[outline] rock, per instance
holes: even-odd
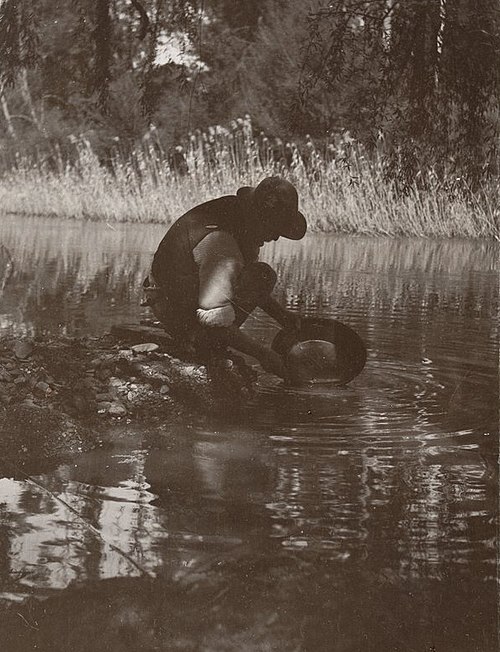
[[[45,395],[50,388],[50,387],[47,382],[40,381],[38,382],[37,382],[35,386],[35,390],[39,393]]]
[[[94,379],[89,377],[86,377],[82,379],[81,383],[84,388],[88,389],[92,389],[94,386]]]
[[[222,361],[216,375],[200,364],[184,361],[167,354],[158,355],[158,349],[164,350],[164,343],[147,338],[144,344],[135,344],[131,349],[122,343],[106,342],[97,339],[99,346],[89,340],[65,340],[39,340],[36,345],[22,340],[5,342],[0,367],[0,411],[19,404],[27,398],[32,399],[42,407],[51,407],[57,412],[82,420],[96,418],[96,413],[119,417],[158,414],[162,409],[164,414],[175,406],[174,401],[187,402],[190,407],[194,404],[203,409],[225,409],[238,403],[243,396],[242,387],[250,382],[239,374],[239,367],[230,361]],[[16,349],[20,356],[32,351],[29,359],[17,358]]]
[[[104,393],[100,393],[96,394],[96,398],[97,402],[113,402],[114,398],[112,394],[108,392]]]
[[[134,356],[134,352],[132,350],[128,349],[120,349],[118,353],[118,357],[121,359],[128,360],[128,361],[132,360]]]
[[[149,353],[155,351],[159,349],[159,345],[154,343],[142,343],[140,344],[134,345],[130,347],[133,352],[137,354],[144,353]]]
[[[96,375],[101,381],[103,381],[108,380],[112,375],[112,373],[110,369],[106,367],[102,368],[102,367],[97,370]]]
[[[16,341],[14,345],[14,353],[16,358],[24,360],[30,357],[33,351],[33,347],[31,343],[27,341],[22,340],[20,341]]]
[[[8,371],[4,370],[0,370],[0,381],[7,382],[12,382],[13,379],[11,375]]]
[[[112,416],[118,416],[116,417],[126,416],[127,414],[127,410],[121,403],[115,402],[110,405],[110,406],[108,410],[108,414]]]

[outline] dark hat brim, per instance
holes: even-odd
[[[281,236],[293,240],[298,240],[302,239],[305,235],[307,230],[307,223],[304,215],[299,211],[297,212],[285,227],[281,229]]]
[[[280,236],[293,240],[300,240],[305,236],[307,229],[307,222],[305,217],[302,212],[298,211],[291,216],[287,216],[286,223],[283,219],[283,223],[279,225],[280,229]],[[244,186],[237,191],[237,195],[242,198],[246,198],[255,201],[255,195],[256,187]]]

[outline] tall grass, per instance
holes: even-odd
[[[290,179],[299,191],[301,208],[306,215],[311,230],[317,231],[396,236],[465,237],[500,238],[500,208],[496,184],[471,193],[459,179],[440,179],[429,171],[403,193],[386,177],[382,156],[368,157],[362,149],[345,139],[321,152],[309,138],[304,148],[253,134],[250,121],[230,129],[219,127],[193,134],[184,145],[169,153],[165,152],[153,134],[131,153],[121,153],[118,145],[103,162],[86,139],[74,139],[72,161],[66,161],[56,150],[47,160],[20,159],[0,180],[0,207],[4,212],[120,222],[151,222],[170,223],[193,205],[222,194],[232,194],[240,185],[254,185],[265,176],[278,173]]]

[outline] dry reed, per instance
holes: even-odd
[[[191,206],[219,195],[233,193],[240,185],[253,185],[265,176],[278,173],[288,177],[298,188],[302,208],[313,231],[395,236],[459,237],[500,238],[500,211],[494,187],[474,193],[466,191],[459,180],[444,184],[427,172],[425,180],[401,193],[397,191],[395,183],[387,180],[381,158],[367,158],[361,149],[344,142],[329,151],[319,152],[310,139],[301,153],[294,144],[279,144],[277,156],[276,145],[263,136],[256,138],[244,125],[238,132],[217,128],[206,134],[193,134],[184,148],[178,147],[168,157],[153,136],[131,154],[124,157],[116,150],[103,164],[88,141],[75,139],[73,161],[68,164],[56,153],[43,163],[20,158],[14,167],[0,179],[0,205],[3,212],[28,215],[45,215],[112,222],[153,222],[169,224]]]

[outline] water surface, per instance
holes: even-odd
[[[268,247],[262,256],[278,270],[277,297],[300,314],[336,317],[356,329],[366,340],[370,354],[365,371],[345,389],[290,390],[263,376],[258,396],[236,423],[201,415],[148,428],[136,423],[114,423],[103,433],[108,445],[34,478],[40,486],[9,478],[0,479],[0,579],[8,599],[67,588],[70,583],[138,575],[127,558],[96,537],[59,498],[99,530],[104,540],[117,546],[153,575],[175,574],[207,561],[266,558],[270,569],[280,564],[284,554],[293,564],[308,563],[315,573],[290,569],[294,595],[269,597],[274,608],[300,598],[305,604],[301,647],[284,646],[272,649],[489,651],[497,649],[496,578],[498,407],[498,248],[494,243],[465,241],[394,240],[314,235],[299,243],[282,241]],[[157,226],[118,225],[2,217],[1,241],[12,257],[13,267],[0,304],[0,332],[4,335],[101,334],[114,322],[150,316],[139,305],[141,283],[164,229]],[[277,327],[260,312],[246,326],[255,337],[270,342]],[[241,571],[238,581],[247,586],[253,579]],[[258,614],[255,606],[245,614],[249,621]],[[316,609],[322,618],[306,616]]]

